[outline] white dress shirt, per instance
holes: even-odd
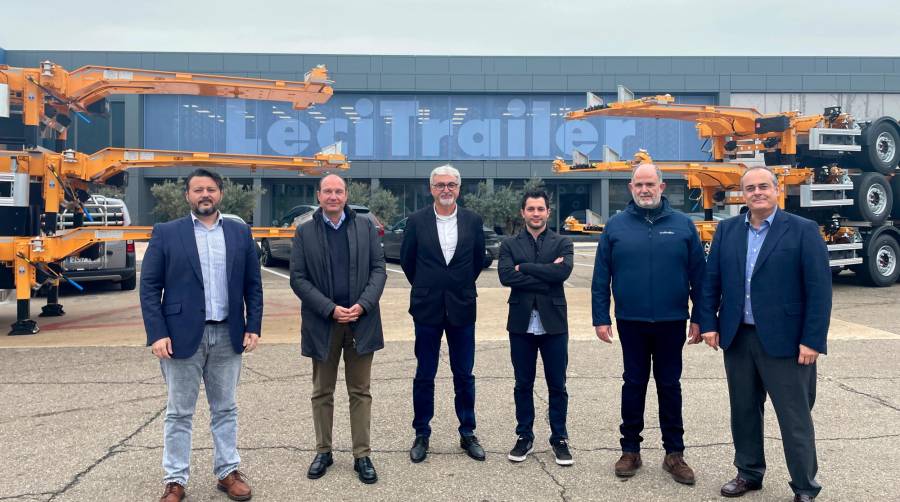
[[[456,249],[458,240],[458,229],[457,222],[458,206],[456,206],[452,214],[448,216],[442,216],[435,210],[437,229],[440,245],[447,265],[452,259]]]

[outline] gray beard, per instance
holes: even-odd
[[[654,209],[659,207],[661,203],[661,198],[653,203],[646,205],[642,204],[642,202],[637,197],[633,197],[635,204],[639,207],[643,209]]]

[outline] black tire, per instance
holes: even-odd
[[[274,257],[272,256],[268,240],[263,239],[260,244],[260,256],[259,254],[260,265],[264,267],[269,267],[274,266],[276,261]]]
[[[851,191],[850,195],[854,202],[853,206],[846,206],[845,215],[850,218],[867,221],[875,225],[880,225],[891,215],[893,204],[893,192],[890,184],[883,174],[872,172],[867,172],[853,178],[854,187]]]
[[[132,291],[136,289],[137,283],[137,278],[136,274],[128,278],[121,281],[120,283],[122,291]]]
[[[897,167],[900,160],[900,134],[892,118],[886,118],[877,120],[864,131],[867,140],[856,157],[864,170],[877,172],[885,175],[893,173]]]
[[[882,233],[872,239],[864,248],[863,264],[854,267],[854,271],[862,284],[875,287],[886,287],[895,283],[900,277],[900,264],[898,260],[900,256],[900,245],[893,235]]]
[[[896,193],[900,194],[900,174],[890,177],[890,184],[892,193]],[[900,204],[893,206],[891,214],[891,219],[900,219]]]

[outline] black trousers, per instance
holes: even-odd
[[[533,391],[536,375],[537,354],[540,352],[544,368],[544,374],[548,389],[549,410],[548,414],[551,433],[550,442],[555,443],[568,437],[566,424],[568,397],[566,386],[566,372],[568,360],[568,333],[535,335],[528,333],[522,334],[510,333],[510,350],[515,379],[514,397],[517,423],[516,435],[534,439],[533,426],[535,416]]]
[[[787,465],[791,478],[790,486],[796,494],[805,494],[815,497],[822,488],[814,479],[817,472],[814,428],[811,415],[816,393],[816,365],[799,365],[796,357],[778,358],[766,354],[753,326],[742,324],[735,339],[725,352],[724,357],[731,411],[731,427],[735,450],[734,464],[745,479],[761,482],[765,473],[763,417],[766,394],[770,397],[779,423]]]
[[[651,369],[656,383],[659,409],[659,421],[665,453],[683,452],[684,448],[683,438],[682,399],[680,381],[682,369],[682,349],[686,339],[686,321],[643,322],[616,319],[623,355],[624,368],[621,404],[622,423],[620,427],[621,438],[620,442],[623,452],[639,452],[642,436],[646,395]]]

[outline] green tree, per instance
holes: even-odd
[[[399,198],[389,190],[380,187],[371,192],[368,206],[370,209],[384,225],[389,225],[394,223],[400,213],[399,208]]]
[[[463,196],[463,202],[466,207],[481,215],[486,225],[493,227],[501,227],[506,235],[513,235],[524,224],[520,212],[522,195],[528,190],[544,188],[544,182],[539,178],[532,178],[526,181],[522,189],[515,189],[512,184],[496,188],[492,191],[484,182],[479,183],[476,192]]]
[[[398,197],[388,190],[380,187],[373,189],[368,184],[355,181],[349,181],[347,185],[348,189],[348,204],[353,204],[368,207],[373,214],[385,225],[393,224],[399,214],[399,201]]]
[[[183,179],[179,178],[175,181],[167,180],[151,187],[151,193],[157,201],[152,212],[160,221],[168,221],[188,214],[190,207],[185,198],[184,185]],[[247,221],[251,220],[256,196],[265,193],[264,189],[257,189],[237,183],[225,177],[223,185],[223,198],[219,207],[221,212],[235,214]]]

